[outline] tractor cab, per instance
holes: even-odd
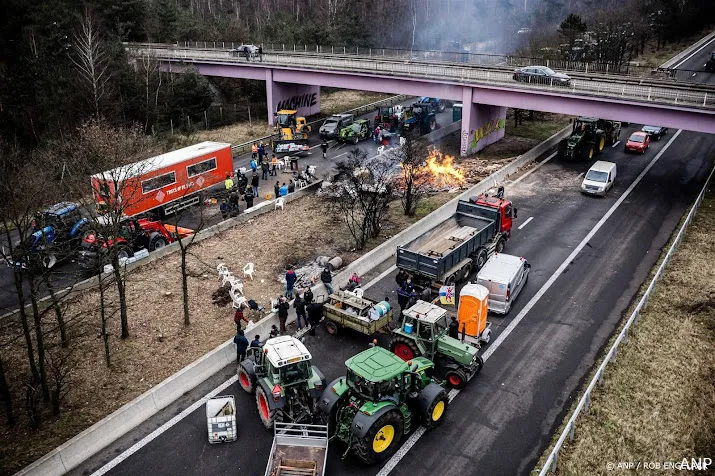
[[[599,119],[595,118],[584,117],[580,117],[574,122],[574,126],[573,130],[576,132],[588,132],[593,133],[597,128]]]
[[[261,377],[268,377],[274,382],[279,382],[284,386],[290,386],[303,383],[311,377],[311,367],[310,363],[312,356],[303,343],[291,336],[282,336],[267,340],[263,348],[251,348],[256,354],[256,376]]]
[[[288,128],[295,129],[297,125],[297,120],[296,116],[297,112],[296,110],[281,110],[276,112],[276,127],[281,128]]]

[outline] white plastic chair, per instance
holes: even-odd
[[[219,276],[223,276],[226,272],[229,272],[227,266],[223,263],[219,263],[216,268],[219,275]]]
[[[354,293],[358,298],[362,298],[364,294],[364,290],[363,289],[358,287],[359,288],[354,289]]]
[[[284,168],[284,163],[280,160],[279,160],[276,165],[276,166],[278,170],[282,170],[283,166]]]
[[[281,160],[283,161],[283,165],[285,168],[289,168],[290,166],[290,157],[285,157]]]
[[[233,303],[232,305],[234,309],[239,309],[243,304],[247,304],[247,298],[246,298],[242,296],[238,297],[232,297],[233,299]]]
[[[297,179],[296,184],[298,188],[303,188],[307,186],[307,182],[303,180],[298,180]]]
[[[386,146],[382,145],[377,148],[378,155],[380,155],[384,153],[385,147]]]
[[[282,209],[280,210],[284,210],[285,199],[284,197],[280,197],[278,198],[277,198],[274,204],[274,210],[275,210],[279,207]]]
[[[233,279],[235,279],[232,273],[231,272],[227,272],[223,274],[222,285],[223,286],[227,284],[225,283],[232,283]]]
[[[231,282],[231,289],[229,293],[234,293],[238,292],[242,295],[244,294],[243,289],[243,284],[241,280],[237,278],[236,279],[235,276]]]
[[[244,277],[249,276],[253,281],[255,271],[254,264],[249,262],[245,265],[243,269]]]
[[[317,167],[313,165],[309,165],[307,170],[308,174],[314,176],[317,169]]]

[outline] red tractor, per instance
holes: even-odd
[[[130,218],[120,224],[119,230],[116,236],[111,236],[98,232],[91,231],[85,234],[82,243],[82,249],[79,253],[79,265],[86,269],[95,269],[109,261],[109,247],[114,247],[119,258],[130,258],[139,250],[145,249],[151,252],[192,234],[194,230],[165,224],[160,221],[147,218]]]

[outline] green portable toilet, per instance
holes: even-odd
[[[455,103],[453,106],[453,118],[452,118],[454,122],[458,121],[462,119],[462,110],[463,104],[461,103]]]

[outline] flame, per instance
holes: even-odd
[[[462,185],[465,181],[464,171],[457,169],[453,166],[454,157],[449,155],[445,155],[440,151],[436,149],[432,149],[429,153],[424,170],[430,174],[432,178],[432,184],[438,187]]]

